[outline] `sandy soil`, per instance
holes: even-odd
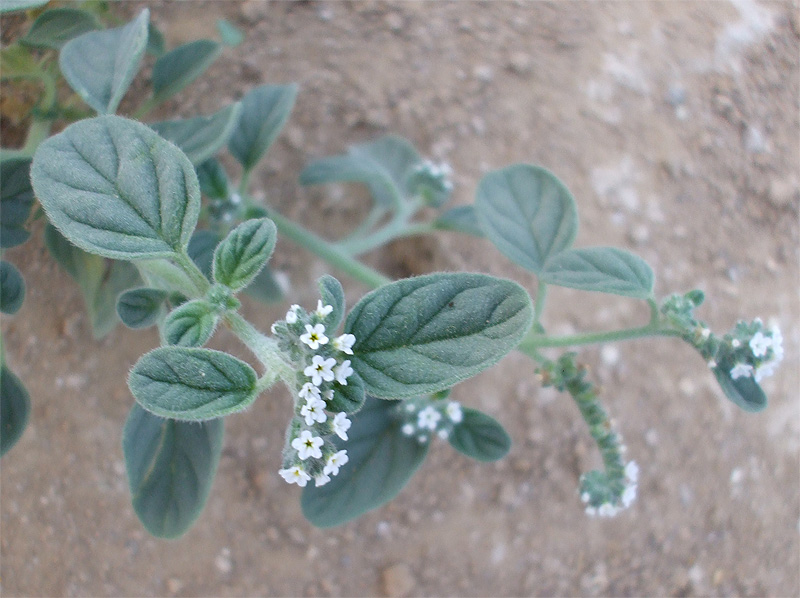
[[[613,521],[586,518],[576,493],[577,476],[598,462],[588,435],[570,399],[539,389],[529,361],[516,354],[455,392],[456,399],[494,414],[515,439],[511,455],[497,464],[479,466],[438,442],[422,470],[393,503],[339,529],[319,531],[301,517],[297,492],[276,475],[289,400],[280,390],[266,394],[249,413],[229,418],[224,451],[209,504],[195,527],[178,542],[149,538],[130,507],[120,442],[121,428],[131,403],[124,376],[139,355],[157,344],[156,334],[118,329],[102,342],[93,341],[77,289],[47,256],[38,230],[34,241],[7,254],[24,272],[30,292],[18,316],[2,319],[9,363],[30,389],[33,404],[31,427],[2,464],[2,591],[7,596],[462,595],[707,595],[796,596],[800,591],[798,308],[799,20],[797,3],[703,2],[530,3],[526,2],[156,2],[150,10],[172,44],[214,34],[214,21],[224,15],[245,29],[247,41],[222,57],[207,76],[153,116],[210,113],[259,83],[300,82],[297,109],[254,183],[279,209],[328,237],[343,233],[367,203],[357,188],[301,189],[295,179],[305,162],[388,132],[406,136],[426,154],[450,162],[456,173],[455,203],[469,203],[482,173],[516,162],[539,162],[556,172],[576,194],[583,223],[577,245],[611,244],[630,248],[654,265],[659,295],[701,287],[709,298],[699,314],[721,333],[739,318],[778,318],[785,335],[786,363],[765,385],[772,403],[761,415],[743,414],[724,398],[700,358],[676,340],[644,341],[583,351],[641,470],[639,501]],[[442,269],[492,272],[532,286],[532,278],[481,241],[450,234],[433,239],[396,243],[367,259],[396,277]],[[631,301],[553,290],[545,322],[554,333],[635,324],[647,315]],[[314,280],[327,267],[287,241],[280,241],[273,263],[292,281],[291,302],[314,303]],[[286,308],[247,305],[247,315],[266,329]],[[351,304],[366,289],[343,278]],[[221,334],[213,345],[238,351],[230,336]],[[131,15],[141,5],[127,2],[122,9]]]

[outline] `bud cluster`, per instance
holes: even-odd
[[[429,160],[424,160],[411,173],[408,187],[412,193],[419,196],[430,206],[439,207],[446,202],[453,190],[452,175],[452,168],[446,163],[437,164]]]
[[[434,434],[443,439],[447,439],[452,432],[454,427],[463,420],[463,412],[460,404],[456,401],[425,397],[420,397],[403,401],[397,408],[398,415],[402,421],[401,430],[404,435],[411,437],[415,437],[420,444],[427,443]]]

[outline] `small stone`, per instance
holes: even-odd
[[[416,585],[416,581],[410,567],[405,562],[388,567],[382,571],[382,578],[384,594],[390,598],[406,596],[410,594]]]
[[[525,52],[514,52],[509,59],[508,66],[509,70],[515,74],[522,76],[529,75],[532,71],[532,61],[530,55]]]

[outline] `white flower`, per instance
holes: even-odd
[[[635,461],[631,461],[626,464],[624,471],[626,478],[632,483],[636,483],[638,479],[639,470],[638,466]]]
[[[449,436],[449,431],[446,429],[442,429],[437,432],[438,437],[443,440],[446,440]]]
[[[410,413],[415,411],[416,409],[416,405],[412,402],[407,402],[405,406],[405,410]]]
[[[319,386],[323,381],[333,381],[334,379],[332,368],[336,363],[335,358],[325,358],[319,355],[315,355],[312,359],[312,365],[307,366],[304,370],[304,374],[312,379],[312,383],[316,386]]]
[[[318,300],[317,308],[315,314],[321,319],[323,319],[333,311],[333,306],[329,305],[323,306],[322,301]]]
[[[753,373],[753,366],[748,364],[741,363],[737,364],[731,369],[730,374],[731,378],[735,380],[741,377],[750,377]]]
[[[588,503],[591,497],[589,493],[588,492],[584,492],[581,496],[581,501],[584,503]]]
[[[336,380],[339,384],[343,385],[347,385],[347,378],[355,372],[350,365],[350,360],[344,360],[341,365],[335,368],[334,372]]]
[[[306,333],[300,336],[300,340],[314,350],[318,349],[320,345],[327,344],[329,339],[324,333],[325,329],[324,325],[320,324],[313,325],[305,324]]]
[[[340,467],[344,466],[349,460],[346,450],[341,450],[329,457],[323,471],[327,475],[338,475]]]
[[[634,482],[634,484],[627,485],[621,497],[621,502],[624,508],[628,508],[635,501],[637,492],[637,486]]]
[[[421,444],[425,444],[428,440],[428,439],[427,435],[419,435],[417,438],[418,443]]]
[[[301,409],[301,414],[305,419],[306,425],[310,426],[314,425],[314,422],[324,422],[327,420],[327,416],[324,410],[326,403],[319,398],[311,397]]]
[[[298,319],[297,312],[300,308],[300,306],[296,304],[292,304],[290,308],[285,317],[285,321],[290,324],[296,323]]]
[[[772,325],[771,332],[772,342],[771,344],[774,356],[773,359],[777,361],[783,360],[784,352],[782,345],[783,340],[781,332],[777,325]]]
[[[447,405],[445,411],[449,418],[455,423],[460,423],[463,419],[463,414],[460,403],[454,401],[450,401]]]
[[[290,484],[295,483],[304,488],[311,477],[301,466],[294,466],[289,468],[279,470],[279,474],[283,477],[286,482]]]
[[[343,440],[348,440],[347,432],[351,426],[351,421],[347,418],[346,413],[340,412],[335,416],[332,424],[333,432]]]
[[[601,505],[597,510],[597,514],[601,517],[613,517],[619,512],[619,508],[614,506],[610,503],[606,502]]]
[[[731,346],[734,348],[736,348],[740,347],[741,343],[738,339],[733,339],[731,342]]]
[[[749,343],[753,356],[758,357],[765,356],[772,345],[772,338],[765,335],[759,330],[751,339]]]
[[[754,377],[756,382],[760,382],[763,378],[771,376],[777,368],[778,362],[777,360],[770,360],[762,364],[757,367],[754,373]]]
[[[712,359],[707,362],[707,366],[711,369],[715,369],[716,368],[718,364],[715,360]]]
[[[310,382],[306,382],[302,387],[298,394],[302,399],[309,400],[313,398],[320,399],[321,397],[320,391],[318,387]]]
[[[353,354],[352,347],[356,340],[355,336],[351,334],[344,334],[333,340],[333,347],[338,350],[346,354],[351,355]]]
[[[401,428],[402,433],[407,436],[411,436],[415,433],[416,429],[415,428],[412,424],[408,423]]]
[[[320,448],[324,442],[322,438],[313,436],[309,430],[303,430],[300,435],[292,441],[291,446],[298,451],[299,457],[301,460],[305,460],[310,457],[318,459],[322,457],[322,454]]]
[[[315,478],[315,486],[318,487],[322,486],[326,484],[331,480],[330,476],[329,476],[323,472],[324,473],[318,474]]]
[[[417,426],[421,429],[426,429],[435,430],[439,421],[441,418],[441,414],[431,406],[429,406],[419,412]]]

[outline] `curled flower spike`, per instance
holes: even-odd
[[[312,359],[312,364],[303,369],[306,376],[311,378],[311,382],[316,386],[320,386],[323,381],[333,381],[335,377],[332,369],[336,362],[334,358],[325,358],[319,355],[315,355]]]
[[[286,482],[290,484],[295,483],[301,487],[305,487],[308,481],[310,481],[311,477],[302,467],[298,466],[291,467],[279,470],[279,474],[283,477]]]
[[[321,324],[317,324],[312,327],[310,324],[305,324],[306,333],[300,336],[300,340],[314,350],[319,349],[320,345],[324,345],[328,343],[329,339],[325,334],[325,327]]]
[[[333,340],[333,347],[337,350],[349,355],[353,354],[352,348],[356,340],[355,336],[351,334],[344,334]]]
[[[310,431],[304,430],[300,435],[292,441],[291,445],[298,453],[300,459],[303,460],[310,458],[320,459],[322,456],[321,448],[324,442],[322,438],[318,437],[314,437]]]

